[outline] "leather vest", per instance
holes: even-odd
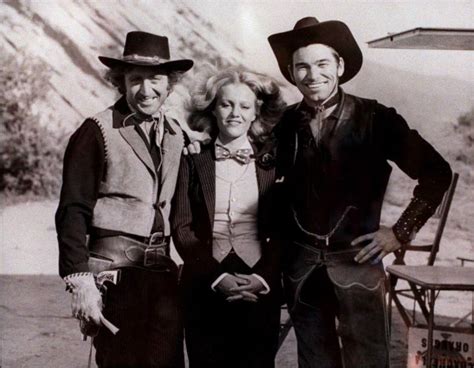
[[[92,225],[100,228],[119,231],[141,236],[149,236],[153,225],[157,194],[159,198],[158,204],[164,221],[165,235],[170,235],[169,217],[171,202],[175,189],[179,166],[180,158],[184,144],[184,135],[178,124],[170,119],[165,118],[170,129],[166,129],[161,146],[162,154],[161,177],[157,173],[148,150],[142,139],[136,131],[134,125],[124,126],[124,116],[111,107],[91,118],[98,124],[103,137],[106,160],[106,172],[99,188],[99,195],[93,214]]]
[[[284,201],[286,205],[287,223],[293,223],[292,237],[302,233],[294,220],[292,205],[311,201],[303,210],[296,208],[297,216],[305,230],[322,235],[329,233],[341,219],[347,209],[351,209],[341,225],[331,239],[332,242],[347,243],[356,237],[376,230],[379,226],[382,203],[390,174],[391,168],[383,154],[379,143],[372,133],[374,124],[383,124],[383,121],[378,121],[375,112],[376,101],[345,94],[344,108],[335,133],[326,149],[328,158],[323,161],[319,152],[313,152],[298,126],[302,118],[296,105],[289,107],[281,121],[276,133],[278,140],[277,163],[277,180],[284,183]],[[319,190],[315,196],[310,198],[308,194]],[[316,222],[313,218],[321,218]]]

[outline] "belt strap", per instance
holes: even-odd
[[[149,245],[124,236],[115,236],[111,237],[106,237],[93,240],[90,245],[90,253],[89,266],[94,274],[107,270],[126,267],[145,268],[151,270],[177,272],[177,267],[174,261],[168,255],[169,243],[163,242],[159,244],[155,244]]]
[[[336,251],[327,249],[320,249],[298,242],[294,241],[293,244],[303,248],[308,252],[304,262],[309,265],[319,264],[325,261],[348,261],[353,260],[355,256],[363,247],[353,247],[346,249]]]

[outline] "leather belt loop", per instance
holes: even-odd
[[[163,232],[156,232],[151,234],[146,243],[148,243],[148,246],[159,245],[166,243],[166,237],[165,237]]]

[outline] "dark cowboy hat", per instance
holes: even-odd
[[[344,60],[345,69],[343,74],[339,80],[340,84],[347,82],[358,73],[362,65],[362,53],[347,25],[339,21],[330,21],[320,22],[314,17],[307,17],[299,20],[291,31],[274,34],[268,37],[269,42],[277,59],[281,72],[289,82],[294,84],[288,70],[288,65],[292,65],[292,57],[294,52],[299,48],[312,44],[323,44],[332,47]]]
[[[170,53],[167,37],[161,36],[139,31],[134,31],[127,34],[122,58],[114,58],[102,56],[97,57],[103,64],[110,68],[126,65],[137,66],[152,66],[168,72],[173,71],[180,71],[184,72],[190,69],[193,65],[193,61],[188,59],[174,60],[170,60]]]

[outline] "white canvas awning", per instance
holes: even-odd
[[[382,48],[405,49],[424,49],[447,50],[474,50],[474,29],[460,29],[438,28],[417,28],[393,34],[367,42],[370,48]]]

